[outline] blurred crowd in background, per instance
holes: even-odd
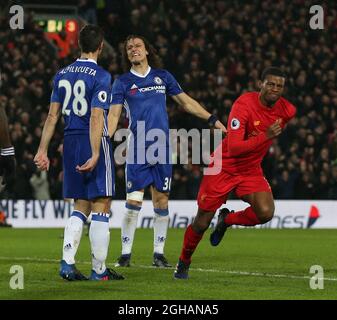
[[[285,97],[297,107],[297,116],[289,124],[284,132],[273,144],[263,163],[264,172],[271,185],[276,199],[337,199],[337,89],[336,85],[337,63],[337,10],[334,1],[326,1],[324,30],[311,30],[309,24],[309,8],[312,2],[303,0],[285,1],[247,1],[159,0],[97,1],[82,0],[68,2],[78,5],[80,15],[90,23],[97,23],[103,27],[108,42],[113,49],[98,62],[115,77],[122,73],[121,54],[122,42],[128,34],[142,34],[154,45],[162,59],[164,67],[173,74],[186,92],[226,123],[232,105],[236,98],[244,92],[258,90],[258,80],[263,69],[271,65],[281,67],[287,76]],[[60,58],[30,15],[26,14],[25,28],[21,30],[9,30],[8,17],[1,15],[0,21],[1,82],[0,103],[6,110],[9,120],[12,143],[15,147],[18,166],[16,183],[0,196],[18,199],[62,199],[62,121],[58,126],[50,147],[51,164],[48,173],[37,171],[32,160],[37,150],[44,122],[48,112],[53,76],[62,67],[73,62],[78,56],[78,49],[74,48],[66,58]],[[195,199],[202,176],[202,166],[190,163],[185,165],[175,164],[170,199]],[[168,111],[171,128],[208,128],[205,122],[185,113],[172,100],[168,98]],[[124,166],[116,164],[116,199],[125,199]],[[126,127],[127,123],[123,115],[119,127]]]

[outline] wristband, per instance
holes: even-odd
[[[217,120],[218,122],[218,117],[216,115],[212,114],[208,119],[207,121],[210,126],[214,126],[216,122]]]
[[[2,148],[1,151],[1,156],[14,156],[15,154],[15,152],[14,147],[10,147],[6,148]]]

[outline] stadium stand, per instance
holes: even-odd
[[[337,66],[335,60],[337,53],[337,8],[331,4],[326,20],[324,33],[310,30],[307,17],[311,1],[295,0],[290,3],[284,0],[274,1],[228,1],[175,0],[167,1],[150,0],[146,1],[107,1],[106,6],[97,8],[96,17],[84,4],[80,14],[96,19],[104,28],[108,42],[117,50],[121,47],[121,42],[129,32],[144,34],[156,47],[163,60],[165,68],[175,75],[185,91],[204,105],[211,112],[215,113],[226,123],[230,108],[235,98],[246,91],[256,90],[260,73],[266,67],[272,65],[280,66],[288,75],[286,96],[298,109],[297,117],[289,125],[283,134],[272,146],[263,164],[265,174],[271,183],[275,199],[337,199],[337,90],[336,82]],[[22,31],[9,30],[6,18],[2,16],[0,20],[1,82],[0,102],[6,109],[10,124],[11,138],[16,150],[18,169],[16,183],[0,196],[16,199],[33,199],[37,192],[31,182],[36,180],[35,169],[32,159],[37,149],[42,127],[47,114],[53,73],[76,58],[77,51],[72,51],[70,55],[63,59],[58,58],[41,31],[29,16]],[[175,165],[172,186],[171,199],[195,199],[201,178],[201,167],[197,165]],[[51,165],[48,175],[50,198],[62,199],[62,144],[61,135],[56,135],[50,148]],[[184,112],[170,100],[168,108],[171,128],[206,128],[207,124],[181,112]],[[120,54],[115,54],[99,62],[115,76],[122,73]],[[122,166],[116,166],[117,199],[125,199],[124,171]],[[293,10],[293,6],[301,6],[302,10]],[[120,127],[126,127],[125,121],[121,121]]]

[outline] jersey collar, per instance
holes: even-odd
[[[90,59],[82,59],[78,58],[76,61],[85,62],[91,62],[96,64],[98,63],[94,60],[89,58]]]
[[[144,75],[137,72],[131,68],[130,71],[131,73],[139,77],[143,78],[147,77],[147,76],[150,72],[151,71],[151,67],[149,65],[148,68],[145,74]]]

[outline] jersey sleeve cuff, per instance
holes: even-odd
[[[1,151],[1,156],[14,156],[15,154],[15,152],[14,147],[10,147],[6,148],[2,148]]]

